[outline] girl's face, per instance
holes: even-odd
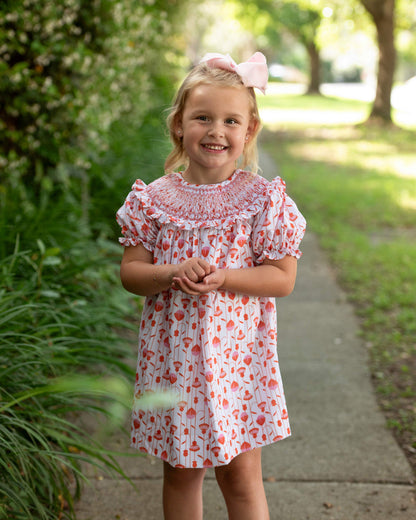
[[[218,183],[230,178],[235,168],[235,163],[242,153],[245,145],[251,138],[257,126],[257,122],[251,118],[249,95],[245,88],[223,87],[205,84],[199,84],[189,93],[181,119],[177,122],[176,131],[183,134],[183,146],[189,158],[189,166],[184,174],[184,178],[189,182],[200,184]]]

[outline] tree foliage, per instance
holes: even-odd
[[[402,45],[407,57],[411,62],[414,51],[414,40],[413,31],[416,21],[416,11],[411,0],[357,0],[353,2],[344,2],[340,0],[334,0],[330,2],[323,0],[250,0],[248,4],[257,11],[268,15],[267,33],[274,32],[278,33],[287,30],[303,44],[308,53],[310,64],[310,75],[309,92],[315,92],[319,90],[320,78],[320,51],[325,42],[322,36],[324,27],[340,25],[346,21],[366,32],[371,32],[375,29],[379,54],[376,95],[370,116],[370,120],[377,119],[382,121],[391,122],[391,104],[390,100],[396,65],[396,49],[395,34],[398,28],[406,30],[406,43]],[[333,28],[325,33],[335,35],[337,31]],[[241,3],[241,12],[245,4]]]
[[[77,129],[77,121],[86,101],[78,96],[86,72],[92,64],[93,57],[103,52],[104,42],[111,25],[111,2],[56,2],[28,0],[18,0],[3,3],[0,8],[0,26],[1,76],[0,91],[2,102],[0,114],[2,122],[1,133],[1,159],[5,175],[18,176],[31,176],[58,163],[61,147],[72,140]]]
[[[8,0],[0,5],[0,163],[3,173],[1,182],[16,185],[21,178],[26,182],[44,183],[43,188],[48,187],[50,179],[57,180],[53,170],[62,161],[72,163],[71,173],[88,168],[90,160],[106,146],[106,134],[112,122],[120,118],[122,114],[135,111],[138,117],[142,117],[151,103],[155,64],[161,60],[160,51],[173,25],[168,19],[179,2],[127,0],[64,0],[58,3],[51,0]]]
[[[286,31],[293,35],[305,48],[309,57],[310,71],[310,81],[308,89],[309,93],[319,93],[320,69],[319,46],[317,40],[318,32],[322,17],[321,10],[312,5],[293,0],[250,0],[250,2],[240,2],[239,15],[246,25],[259,35],[259,28],[272,44],[280,42],[281,33]],[[256,21],[261,19],[261,25]]]
[[[317,40],[319,28],[322,20],[322,12],[311,5],[301,5],[295,2],[278,0],[274,2],[275,8],[278,9],[278,15],[281,22],[306,48],[309,58],[310,79],[308,89],[308,93],[319,93],[321,78],[321,67],[319,46]]]
[[[396,44],[398,51],[398,65],[402,65],[404,71],[405,79],[408,79],[410,75],[416,75],[416,4],[411,0],[401,0],[397,3],[395,16],[396,22]]]

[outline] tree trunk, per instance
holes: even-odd
[[[309,42],[306,46],[309,58],[310,72],[310,80],[307,92],[309,94],[320,94],[321,72],[320,56],[318,48],[314,42]]]
[[[393,83],[396,61],[396,54],[394,38],[394,26],[395,0],[360,0],[373,19],[376,27],[379,52],[378,70],[376,96],[369,119],[372,120],[381,120],[384,122],[391,123],[391,94]]]

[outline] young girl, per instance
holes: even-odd
[[[269,519],[261,472],[261,447],[289,436],[290,430],[276,349],[276,324],[275,297],[287,296],[294,287],[300,242],[305,231],[305,220],[285,191],[285,184],[278,176],[271,183],[257,174],[256,138],[261,126],[253,86],[265,91],[268,75],[266,61],[262,53],[256,53],[248,62],[237,65],[229,56],[209,54],[189,73],[179,90],[168,123],[174,147],[165,164],[167,174],[147,186],[138,179],[117,215],[124,237],[119,240],[125,247],[121,267],[121,280],[127,291],[146,297],[142,316],[135,397],[154,390],[168,390],[177,394],[177,404],[169,409],[133,410],[132,446],[162,459],[164,466],[163,506],[166,520],[197,520],[202,518],[202,482],[207,467],[214,467],[217,480],[225,499],[230,519],[264,520]]]

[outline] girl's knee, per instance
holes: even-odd
[[[223,494],[227,507],[228,514],[230,519],[247,520],[269,520],[267,501],[263,484],[261,465],[261,453],[259,449],[239,455],[227,466],[216,468],[216,473],[217,481]]]
[[[257,489],[259,485],[262,485],[261,452],[259,448],[239,455],[227,465],[218,467],[215,470],[217,482],[223,491],[229,491],[235,494],[243,494],[250,493],[252,489]]]

